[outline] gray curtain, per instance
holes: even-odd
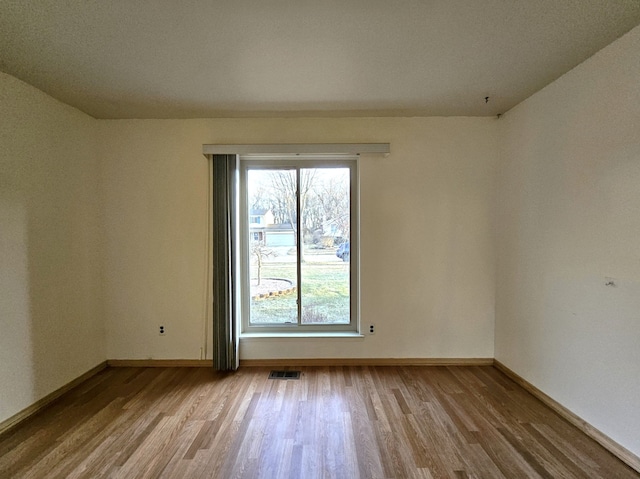
[[[239,185],[238,159],[236,155],[212,155],[213,199],[212,242],[213,280],[213,366],[217,371],[229,371],[237,369],[239,365],[237,320],[240,305],[238,283],[239,279],[238,229],[238,213]]]

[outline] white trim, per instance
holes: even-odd
[[[212,253],[213,223],[212,219],[213,211],[213,165],[210,160],[208,163],[208,185],[207,226],[206,255],[207,259],[206,270],[206,283],[205,300],[204,323],[203,327],[204,331],[204,336],[200,360],[213,359],[210,353],[213,349],[213,336],[212,332],[213,316],[213,274]]]
[[[224,145],[212,144],[203,144],[203,155],[223,154],[256,155],[262,157],[266,157],[292,155],[325,155],[345,155],[378,154],[388,155],[390,152],[390,143],[355,143],[333,144],[329,143],[327,144],[228,144]]]
[[[289,167],[293,169],[319,167],[341,167],[349,169],[351,234],[350,287],[350,323],[302,324],[291,325],[276,323],[278,324],[252,325],[249,320],[250,304],[250,295],[244,294],[242,300],[242,323],[240,339],[244,340],[253,334],[257,336],[271,333],[275,333],[274,337],[288,335],[292,337],[319,337],[319,333],[349,333],[358,337],[360,325],[360,292],[359,243],[359,160],[357,156],[348,158],[344,157],[330,161],[320,160],[316,163],[302,164],[306,160],[314,160],[307,155],[301,157],[287,158],[280,156],[271,159],[272,163],[257,161],[253,155],[240,155],[240,189],[241,193],[240,204],[241,217],[240,224],[240,248],[242,265],[241,269],[242,287],[244,291],[249,291],[249,266],[248,237],[249,219],[246,193],[247,183],[247,173],[249,169],[267,169]],[[300,263],[298,258],[297,264],[298,268]]]
[[[350,339],[363,340],[366,336],[355,331],[317,331],[315,332],[286,332],[282,333],[274,332],[253,332],[249,333],[245,332],[241,333],[240,338],[241,342],[259,341],[271,339],[278,340],[297,338],[314,339],[341,339],[339,340]]]

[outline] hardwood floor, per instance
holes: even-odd
[[[108,477],[135,478],[358,478],[636,478],[640,476],[592,440],[569,424],[493,367],[481,367],[346,367],[302,368],[301,380],[269,380],[267,368],[242,368],[234,374],[218,374],[206,368],[110,368],[99,373],[14,430],[0,436],[0,478],[85,478]]]

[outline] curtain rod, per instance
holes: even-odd
[[[390,152],[390,143],[347,143],[339,144],[324,143],[310,144],[305,144],[203,144],[203,155],[224,154],[236,154],[240,155],[247,154],[318,154],[379,154],[388,155]]]

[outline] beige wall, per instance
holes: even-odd
[[[496,358],[618,442],[640,456],[640,190],[640,26],[511,111],[500,121],[502,146],[500,170],[496,323]],[[615,287],[606,286],[607,278],[614,278]]]
[[[241,358],[335,357],[493,357],[494,332],[494,262],[492,229],[497,151],[495,118],[434,118],[386,119],[243,119],[211,120],[127,120],[101,121],[99,126],[102,148],[106,243],[105,285],[108,358],[199,358],[209,333],[205,333],[207,189],[207,161],[200,152],[203,143],[391,142],[392,154],[387,158],[362,158],[361,163],[361,294],[363,323],[376,323],[377,333],[364,339],[250,339],[241,344]],[[169,333],[161,338],[157,332],[158,324],[165,324]]]
[[[0,72],[0,422],[69,382],[106,359],[104,327],[101,299],[101,258],[100,235],[101,214],[98,181],[98,166],[95,148],[95,120],[10,76]]]
[[[166,358],[199,359],[205,338],[204,314],[206,310],[208,174],[207,160],[202,156],[202,138],[208,132],[201,121],[146,121],[101,121],[99,127],[102,149],[102,177],[105,202],[105,302],[107,338],[107,356],[111,359]],[[160,337],[157,330],[162,323],[167,335]]]

